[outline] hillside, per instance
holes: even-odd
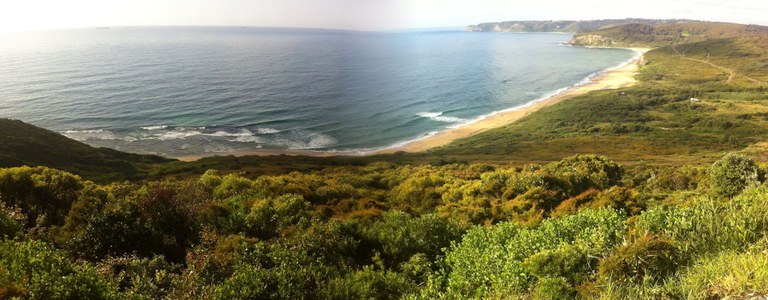
[[[584,31],[577,33],[569,43],[574,45],[583,46],[624,47],[643,47],[652,48],[670,45],[698,42],[710,40],[745,36],[750,35],[768,33],[768,27],[764,26],[711,22],[689,21],[678,21],[680,22],[658,24],[634,23],[591,31]]]
[[[475,25],[470,25],[465,28],[466,31],[477,32],[564,32],[573,33],[600,30],[600,29],[630,24],[635,24],[654,25],[679,22],[685,22],[688,20],[639,19],[607,19],[603,20],[573,21],[564,20],[562,21],[511,21],[482,23]]]
[[[173,161],[156,156],[131,154],[105,148],[95,148],[63,136],[57,133],[16,120],[0,119],[0,167],[31,166],[46,166],[64,170],[87,177],[93,180],[100,180],[109,181],[140,176],[145,173],[146,169],[153,165]]]
[[[768,103],[763,102],[768,96],[768,35],[751,36],[707,41],[659,48],[645,54],[645,65],[641,66],[638,78],[640,82],[635,86],[618,90],[599,91],[567,100],[542,110],[508,126],[491,130],[456,142],[443,148],[433,150],[432,154],[502,155],[513,161],[551,161],[570,154],[591,153],[606,155],[623,163],[682,164],[694,161],[712,161],[724,152],[752,148],[763,149],[764,138],[768,132]],[[700,99],[692,103],[691,98]]]

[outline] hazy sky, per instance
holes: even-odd
[[[58,28],[105,26],[182,25],[224,25],[333,28],[368,30],[460,26],[482,22],[511,20],[590,19],[637,17],[644,18],[679,18],[761,24],[768,25],[768,0],[535,0],[518,1],[514,0],[444,0],[440,1],[428,0],[0,0],[0,31],[13,31]]]

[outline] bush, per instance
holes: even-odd
[[[335,278],[326,283],[320,291],[320,295],[322,299],[337,299],[341,300],[352,299],[401,299],[402,296],[414,288],[414,284],[408,280],[404,275],[389,271],[376,271],[369,267],[365,267],[360,271],[354,272],[346,276]]]
[[[446,254],[445,263],[447,270],[448,289],[457,295],[472,295],[478,297],[504,293],[517,294],[526,292],[530,284],[535,281],[534,271],[540,274],[565,273],[574,281],[589,277],[590,273],[585,271],[584,262],[581,258],[569,263],[570,267],[563,270],[548,266],[538,265],[537,262],[559,257],[552,252],[541,254],[539,253],[565,248],[569,245],[578,245],[578,249],[590,249],[589,253],[594,256],[601,256],[611,250],[621,239],[626,231],[625,217],[619,212],[611,209],[585,210],[576,215],[545,220],[536,228],[523,228],[510,222],[500,223],[492,228],[478,227],[469,230],[460,243],[454,243]],[[530,272],[527,271],[523,262],[527,260]],[[571,272],[585,272],[580,274],[571,274]],[[541,255],[536,258],[530,258],[537,255]],[[563,261],[570,259],[562,257]]]
[[[255,202],[246,216],[245,216],[243,232],[247,235],[267,239],[278,236],[279,231],[295,225],[302,227],[308,227],[312,216],[313,208],[311,204],[305,201],[303,197],[298,195],[285,195],[274,199],[266,199]]]
[[[544,278],[540,278],[533,288],[532,295],[532,299],[541,300],[576,299],[576,293],[566,279],[562,278],[554,278],[546,277]]]
[[[102,275],[97,272],[95,268],[88,264],[75,265],[68,260],[63,252],[57,250],[45,243],[37,241],[5,241],[0,243],[0,286],[0,297],[16,295],[23,298],[38,299],[118,299],[116,288],[110,281],[104,279]]]
[[[84,186],[84,182],[78,176],[65,172],[44,167],[17,167],[19,168],[0,169],[0,198],[7,207],[18,207],[26,216],[27,222],[26,227],[31,227],[37,224],[44,226],[63,224],[66,216],[71,206],[77,199]]]
[[[524,270],[540,280],[548,278],[554,278],[563,279],[568,285],[578,285],[590,279],[591,279],[597,265],[597,257],[590,254],[588,249],[583,249],[577,245],[567,244],[559,248],[552,250],[544,250],[533,255],[523,261]]]
[[[624,172],[623,168],[618,164],[602,156],[590,155],[575,155],[554,163],[548,164],[542,170],[560,182],[561,187],[568,196],[575,196],[591,188],[604,189],[619,184],[623,176]]]
[[[599,272],[599,276],[605,281],[611,280],[622,281],[630,281],[638,283],[647,277],[659,281],[674,273],[682,260],[680,253],[673,243],[666,239],[648,235],[640,238],[630,244],[622,246],[614,253],[600,261]]]
[[[407,261],[416,254],[424,254],[428,260],[432,261],[441,253],[443,248],[448,247],[452,241],[460,238],[464,231],[463,227],[454,221],[440,218],[433,214],[423,215],[419,217],[413,217],[404,212],[393,211],[382,214],[382,220],[372,223],[362,234],[380,249],[386,264],[390,266],[395,267]]]
[[[174,281],[179,278],[180,266],[168,264],[163,257],[159,256],[151,258],[142,258],[134,256],[124,256],[105,259],[98,265],[102,272],[116,279],[120,291],[132,296],[148,299],[161,299],[166,298],[173,288]]]
[[[710,189],[713,195],[724,197],[733,197],[749,186],[757,184],[763,180],[764,175],[755,162],[745,156],[737,154],[731,153],[725,156],[716,162],[710,167],[709,174]]]

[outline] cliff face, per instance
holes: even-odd
[[[611,38],[599,35],[591,34],[584,34],[586,35],[574,36],[569,42],[569,44],[577,46],[584,46],[605,47],[615,47],[615,42]]]

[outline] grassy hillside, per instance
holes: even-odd
[[[498,155],[521,161],[552,161],[571,154],[590,153],[605,155],[624,163],[641,162],[655,164],[682,164],[692,161],[711,161],[726,151],[734,151],[763,142],[768,131],[768,77],[768,35],[750,36],[663,47],[646,53],[645,64],[640,69],[638,85],[629,88],[594,92],[553,105],[510,125],[461,140],[442,148],[433,150],[432,154]],[[701,101],[692,102],[691,97]]]
[[[637,24],[654,25],[677,22],[686,20],[637,19],[608,19],[602,20],[570,21],[566,20],[560,21],[511,21],[482,23],[465,27],[467,31],[484,32],[566,32],[573,33],[600,30],[600,29],[630,24]]]
[[[93,180],[108,181],[139,177],[143,176],[153,165],[170,162],[171,160],[155,156],[131,154],[104,148],[95,148],[63,136],[57,133],[15,120],[0,119],[0,163],[0,167],[29,166],[47,166],[64,170],[85,176]]]
[[[726,23],[693,21],[678,21],[660,24],[634,23],[590,31],[583,31],[576,34],[570,42],[572,45],[589,46],[620,47],[646,47],[651,48],[671,45],[688,43],[758,34],[768,34],[768,27],[764,26]]]

